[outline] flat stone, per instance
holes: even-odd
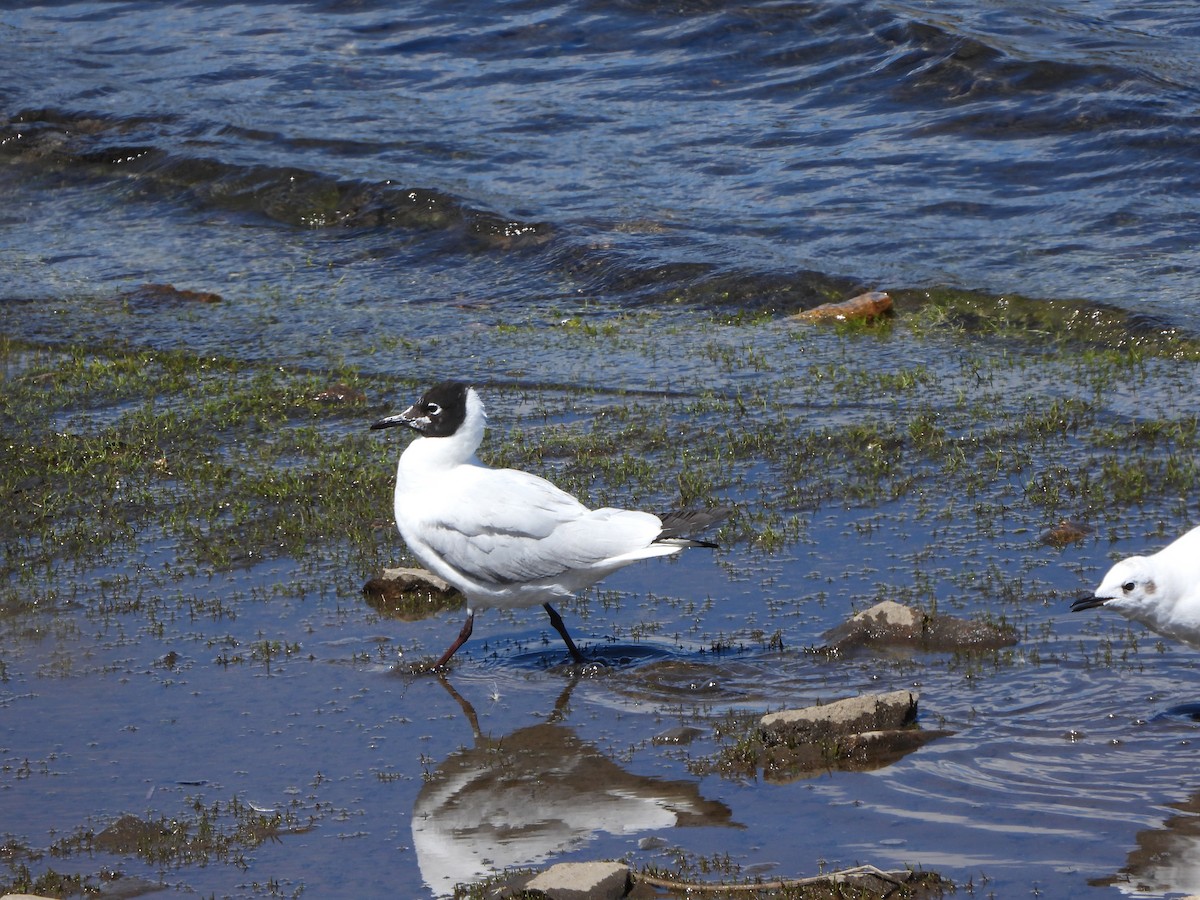
[[[945,736],[951,732],[926,730],[916,727],[918,696],[911,691],[896,691],[849,698],[822,705],[773,713],[762,717],[757,733],[758,749],[754,763],[767,781],[781,782],[810,777],[833,769],[859,771],[868,771],[888,766],[932,740]]]
[[[887,693],[861,695],[832,702],[827,704],[783,711],[764,715],[760,721],[762,727],[769,730],[782,730],[802,732],[816,738],[824,738],[901,728],[910,724],[916,719],[918,695],[909,691],[896,691]]]
[[[852,617],[851,622],[867,622],[898,627],[911,627],[918,626],[924,617],[912,608],[895,601],[884,600]]]
[[[555,865],[534,876],[525,886],[525,891],[538,893],[550,900],[621,900],[629,890],[631,876],[628,866],[620,862],[606,861],[602,862],[565,863]]]
[[[423,568],[413,567],[384,568],[382,575],[383,580],[395,583],[398,587],[408,590],[425,587],[441,593],[448,593],[454,590],[450,584],[440,577]]]

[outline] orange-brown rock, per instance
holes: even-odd
[[[844,301],[823,304],[800,312],[790,318],[796,320],[814,322],[841,322],[859,319],[868,320],[883,314],[892,308],[892,299],[888,293],[880,291],[865,293]]]
[[[366,395],[360,391],[348,386],[344,383],[338,382],[316,393],[314,399],[321,402],[350,403],[362,403],[366,401]]]
[[[1071,543],[1080,541],[1092,533],[1093,529],[1087,525],[1073,520],[1064,519],[1053,527],[1043,532],[1039,537],[1039,541],[1044,544],[1057,547],[1063,547]]]

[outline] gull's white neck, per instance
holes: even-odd
[[[479,465],[475,454],[482,441],[486,425],[486,416],[482,402],[475,390],[471,389],[467,394],[465,419],[456,432],[448,437],[417,437],[401,455],[398,467],[398,489],[401,485],[415,487],[420,485],[420,480],[432,474],[466,464]]]

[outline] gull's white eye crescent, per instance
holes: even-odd
[[[443,411],[440,405],[434,402],[426,403],[425,411],[430,416],[437,416]]]

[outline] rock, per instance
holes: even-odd
[[[124,295],[123,299],[134,302],[143,303],[185,302],[218,303],[223,299],[218,294],[209,292],[201,292],[177,288],[173,285],[169,284],[147,283]]]
[[[786,730],[809,740],[901,728],[915,721],[917,713],[918,695],[907,690],[880,694],[869,694],[843,699],[826,704],[768,714],[760,718],[760,727],[769,730]]]
[[[96,849],[113,854],[135,854],[141,849],[162,841],[169,836],[169,831],[162,825],[143,820],[132,814],[126,814],[94,836]]]
[[[362,392],[348,386],[343,383],[338,382],[316,393],[312,399],[321,402],[330,402],[359,404],[366,401],[366,395]]]
[[[525,893],[551,900],[621,900],[630,888],[631,876],[628,866],[619,862],[558,863],[536,875],[525,884],[523,889]]]
[[[877,769],[889,765],[932,740],[950,733],[946,731],[924,730],[916,727],[918,696],[908,690],[848,698],[821,705],[772,713],[761,717],[757,726],[718,756],[713,768],[723,774],[741,777],[757,775],[760,770],[764,779],[777,782],[815,776],[833,769],[863,771]]]
[[[792,316],[793,320],[813,322],[843,322],[857,319],[868,320],[883,314],[892,308],[892,298],[885,292],[875,291],[862,294],[841,302],[823,304],[800,312]]]
[[[442,610],[461,607],[465,601],[462,595],[446,581],[422,568],[401,568],[384,569],[381,576],[369,579],[364,585],[362,590],[369,604],[383,615],[405,621],[425,618]]]
[[[1092,533],[1093,529],[1085,524],[1072,520],[1064,519],[1053,527],[1041,533],[1038,540],[1043,544],[1062,548],[1068,544],[1078,542]]]
[[[699,728],[680,725],[666,730],[655,735],[652,739],[652,743],[659,745],[665,744],[684,745],[690,744],[696,738],[701,736],[705,733]]]
[[[826,632],[823,636],[825,643],[821,649],[830,652],[843,652],[862,647],[908,648],[923,651],[943,652],[993,650],[1017,644],[1015,630],[1010,627],[970,621],[949,616],[931,615],[893,601],[883,601],[854,616],[848,621]]]
[[[437,593],[448,594],[455,590],[448,582],[426,569],[415,567],[384,568],[381,580],[402,590],[427,589]]]

